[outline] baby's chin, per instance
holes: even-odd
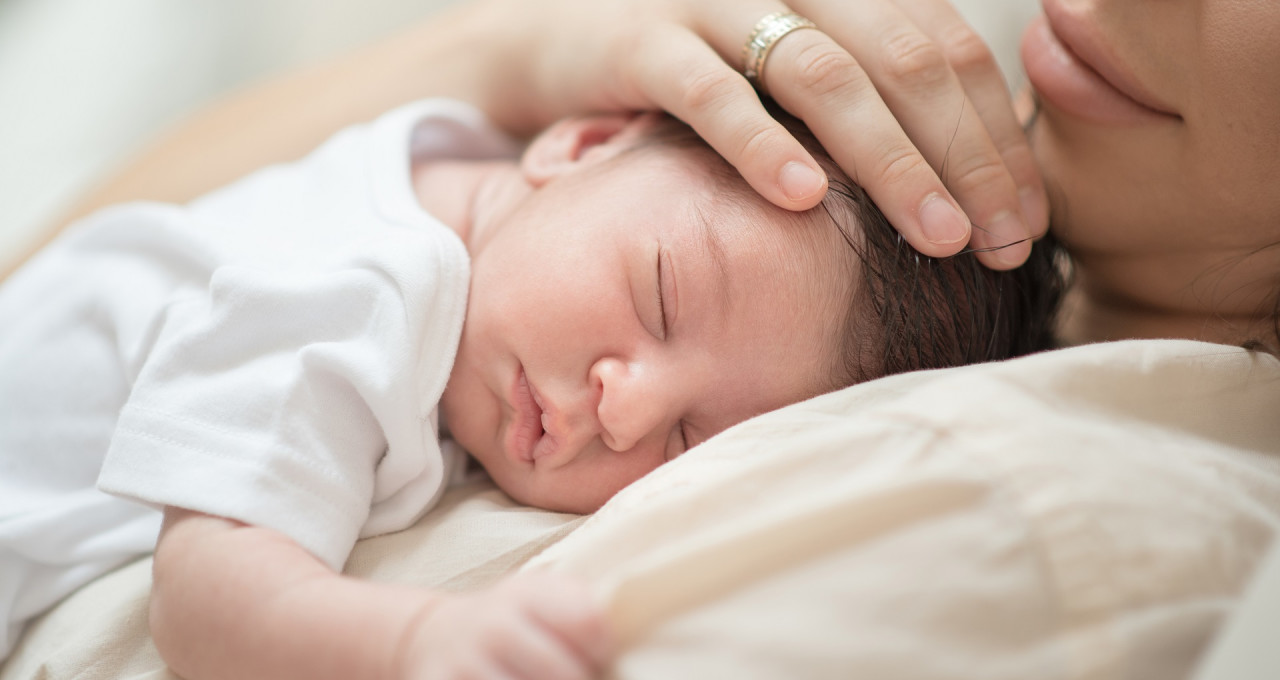
[[[544,484],[538,484],[534,473],[507,469],[492,469],[477,458],[497,487],[518,503],[525,506],[561,513],[584,515],[592,514],[601,508],[614,494],[612,493],[602,497],[599,493],[589,494],[581,493],[582,488],[563,489]]]

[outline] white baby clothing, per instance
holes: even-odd
[[[410,168],[415,158],[509,158],[516,146],[469,106],[448,100],[430,100],[401,107],[372,123],[344,130],[301,162],[264,169],[186,206],[139,203],[110,208],[83,220],[0,287],[0,661],[5,657],[24,623],[88,580],[154,549],[162,506],[173,505],[281,531],[337,570],[357,539],[407,527],[429,509],[460,462],[460,452],[440,445],[436,409],[454,360],[466,307],[470,260],[457,234],[422,210],[413,191]]]

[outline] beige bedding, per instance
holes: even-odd
[[[900,376],[844,390],[743,423],[643,479],[588,519],[516,507],[483,478],[452,489],[441,507],[408,531],[360,542],[346,570],[363,577],[461,590],[481,587],[518,568],[549,568],[581,575],[594,581],[628,645],[611,674],[620,678],[1174,678],[1187,676],[1280,525],[1280,361],[1233,348],[1180,341],[1146,341],[1080,347],[998,364]],[[149,560],[120,569],[75,594],[33,625],[0,675],[0,679],[169,678],[150,643],[145,623]]]

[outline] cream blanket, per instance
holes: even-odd
[[[481,587],[516,569],[550,568],[591,578],[628,645],[611,674],[619,678],[1172,678],[1188,676],[1280,525],[1280,361],[1234,348],[1182,341],[1143,341],[1086,346],[995,364],[898,376],[834,393],[742,423],[636,483],[588,519],[516,507],[483,478],[451,490],[440,507],[410,530],[361,542],[346,569],[361,577],[463,590]],[[149,560],[110,574],[78,592],[33,625],[3,670],[0,679],[169,678],[146,633]]]

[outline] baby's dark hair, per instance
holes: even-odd
[[[820,205],[810,211],[828,214],[859,262],[856,270],[860,280],[838,327],[838,346],[829,382],[832,389],[902,372],[949,367],[1010,358],[1051,348],[1056,315],[1066,286],[1065,252],[1050,235],[1034,243],[1028,261],[1018,269],[997,272],[980,263],[972,250],[942,259],[924,256],[904,241],[867,194],[842,171],[803,123],[771,103],[766,104],[771,114],[801,142],[827,173],[830,189]],[[642,147],[652,143],[705,151],[709,167],[720,181],[747,199],[755,194],[733,167],[716,154],[690,127],[670,117],[653,128]]]

